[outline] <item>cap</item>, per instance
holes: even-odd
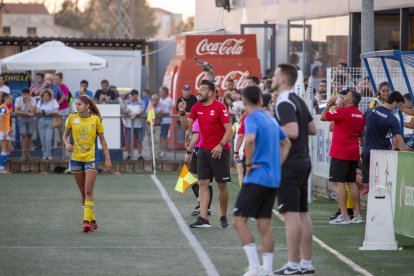
[[[184,85],[183,88],[183,90],[188,91],[190,91],[190,86],[188,85]]]

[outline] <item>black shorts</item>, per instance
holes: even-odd
[[[304,213],[308,212],[308,179],[311,172],[311,164],[310,160],[301,160],[282,165],[282,177],[280,187],[278,190],[278,209],[281,214],[288,212],[300,212]]]
[[[260,218],[264,218],[271,219],[272,211],[276,196],[277,189],[273,188],[265,187],[260,185],[245,183],[242,187],[236,200],[235,207],[233,212],[234,216],[249,217],[258,219]]]
[[[369,179],[370,161],[370,153],[362,153],[362,161],[361,165],[362,177],[362,183],[369,183]]]
[[[337,159],[335,158],[331,158],[329,174],[329,181],[333,182],[348,183],[355,183],[356,181],[356,170],[358,165],[358,161],[356,160],[354,161]]]
[[[193,149],[192,154],[191,160],[190,162],[189,171],[193,174],[197,174],[197,156],[198,148],[196,149],[197,148]]]
[[[214,178],[217,183],[222,183],[231,182],[230,171],[230,150],[223,150],[220,158],[218,159],[212,157],[211,151],[203,148],[199,148],[197,155],[197,171],[198,179],[201,180],[211,179]]]

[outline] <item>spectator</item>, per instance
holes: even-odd
[[[161,124],[161,131],[160,142],[161,150],[160,157],[163,158],[166,156],[166,153],[168,145],[168,137],[170,126],[172,121],[171,114],[172,116],[173,103],[172,99],[169,96],[169,89],[166,87],[161,87],[159,90],[160,99],[160,103],[164,106],[164,113],[162,114],[163,118]]]
[[[42,160],[52,159],[52,139],[53,135],[52,120],[52,115],[57,114],[59,109],[59,105],[57,101],[53,97],[52,91],[48,89],[45,89],[42,94],[42,99],[37,104],[36,113],[40,115],[38,119],[38,130],[40,138],[42,148],[43,156]]]
[[[53,94],[53,98],[58,102],[59,106],[63,101],[67,99],[67,98],[63,93],[59,86],[55,83],[53,74],[47,73],[45,76],[45,82],[43,88],[44,89],[50,89]],[[40,97],[41,95],[41,99],[43,99],[42,95],[43,91],[42,91]]]
[[[176,106],[176,111],[179,112],[178,105],[181,101],[185,101],[186,103],[186,113],[189,113],[193,105],[197,103],[198,101],[196,96],[192,95],[191,94],[191,89],[189,85],[184,85],[182,92],[182,96],[181,97],[177,99]]]
[[[108,80],[104,79],[101,82],[101,89],[98,89],[95,94],[94,96],[95,100],[98,104],[107,104],[114,103],[117,97],[115,92],[114,91],[109,89],[109,84]]]
[[[321,80],[319,84],[319,89],[315,95],[314,94],[313,104],[315,111],[319,115],[321,111],[319,107],[320,101],[322,101],[326,100],[327,96],[327,81],[325,80]]]
[[[226,94],[228,95],[225,95],[223,99],[223,103],[227,108],[230,112],[231,112],[233,104],[233,100],[230,94]]]
[[[328,101],[327,105],[321,115],[321,121],[334,121],[333,138],[330,151],[331,160],[329,174],[330,181],[335,182],[337,191],[338,201],[340,209],[340,214],[335,218],[330,221],[330,224],[338,224],[363,223],[360,213],[360,199],[359,190],[356,184],[356,170],[358,165],[359,155],[359,138],[363,135],[364,127],[364,119],[363,114],[359,111],[357,107],[361,99],[361,95],[358,92],[350,90],[343,99],[343,107],[332,111],[327,111],[335,104],[336,99],[332,98]],[[346,182],[348,184],[354,208],[354,217],[350,220],[346,204],[347,202],[347,192],[345,186]]]
[[[298,65],[300,60],[298,55],[295,53],[291,53],[289,57],[289,64],[293,65],[297,70],[300,70],[300,67]],[[271,78],[272,78],[273,70],[272,73],[270,77]]]
[[[228,94],[231,94],[232,91],[236,90],[236,89],[235,85],[234,80],[230,79],[227,79],[225,83],[225,87],[224,94],[225,96],[228,92]]]
[[[65,116],[67,116],[69,113],[69,103],[70,91],[68,87],[62,82],[63,80],[63,75],[61,72],[54,74],[54,81],[61,90],[65,97],[65,99],[64,100],[60,102],[59,109],[59,114]],[[60,137],[63,137],[63,131],[61,136],[60,134]]]
[[[145,110],[147,109],[149,102],[151,99],[151,93],[148,89],[144,89],[142,92],[142,96],[145,106]]]
[[[404,108],[407,110],[412,110],[413,108],[412,100],[411,99],[410,93],[405,93],[403,97],[404,97]],[[409,116],[409,120],[408,122],[404,122],[404,126],[405,128],[414,129],[414,116],[412,115]]]
[[[142,118],[137,118],[144,113],[144,106],[143,102],[139,99],[139,92],[133,88],[129,94],[129,99],[123,104],[122,109],[122,114],[126,115],[126,118],[124,120],[124,125],[126,129],[126,146],[128,153],[127,160],[130,160],[133,153],[131,150],[131,143],[134,144],[135,139],[138,152],[138,160],[144,160],[142,153],[142,143],[144,134]],[[132,132],[131,134],[133,128],[133,139],[131,138]]]
[[[34,117],[36,109],[36,102],[35,98],[30,96],[30,91],[27,87],[22,90],[22,96],[18,97],[15,102],[15,114],[18,115],[17,122],[18,122],[19,130],[21,137],[21,143],[22,153],[21,160],[26,160],[30,159],[30,153],[32,138],[34,131],[35,123],[35,119]]]
[[[233,90],[231,94],[231,97],[233,101],[232,105],[232,109],[229,109],[230,113],[235,116],[235,121],[239,121],[242,115],[243,109],[244,111],[244,106],[242,101],[241,99],[241,95],[240,91],[234,90]]]
[[[368,76],[366,76],[358,83],[356,88],[358,92],[360,92],[362,97],[374,97],[374,95],[372,89],[372,85]]]
[[[378,106],[367,110],[365,114],[365,120],[366,118],[364,143],[362,153],[362,164],[361,169],[363,178],[361,183],[369,183],[370,155],[370,150],[391,150],[394,144],[395,147],[400,150],[405,150],[405,145],[402,137],[398,119],[394,116],[392,111],[403,104],[404,100],[403,96],[399,92],[395,91],[389,95],[389,96],[382,106]]]
[[[79,90],[75,92],[74,97],[76,100],[79,96],[84,95],[85,95],[89,97],[89,98],[93,98],[93,92],[88,89],[88,86],[89,84],[87,80],[82,80],[80,83],[80,88]]]
[[[30,89],[30,96],[35,98],[37,103],[40,99],[40,96],[42,91],[44,88],[45,77],[44,73],[38,72],[35,76],[35,80],[31,85],[29,89]]]
[[[255,86],[259,85],[260,81],[259,83],[259,78],[256,76],[250,76],[246,79],[247,85],[248,86]]]
[[[160,157],[160,143],[161,129],[162,117],[165,112],[164,106],[160,101],[160,96],[157,94],[153,94],[151,97],[151,101],[155,116],[153,128],[154,144],[155,152],[155,156],[158,160]],[[147,135],[147,139],[149,144],[149,148],[151,156],[152,156],[152,146],[151,133],[150,128],[148,128]],[[148,108],[146,112],[147,114],[148,112]]]
[[[2,74],[0,74],[0,92],[2,92],[6,94],[10,94],[10,89],[5,83],[4,75]]]
[[[312,52],[311,57],[310,68],[309,72],[312,73],[313,73],[315,68],[318,67],[322,68],[322,64],[319,60],[319,52],[315,50],[313,51]]]
[[[390,94],[390,87],[388,83],[389,82],[381,82],[378,88],[378,95],[372,99],[370,103],[369,102],[369,107],[370,109],[375,107],[382,106],[383,106],[387,99]]]

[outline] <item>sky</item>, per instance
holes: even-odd
[[[174,13],[179,13],[183,14],[183,19],[184,19],[190,16],[194,16],[195,12],[195,0],[147,0],[151,7],[156,7],[161,8]],[[9,2],[14,3],[18,2],[22,3],[29,2],[33,3],[35,2],[40,3],[44,2],[50,13],[58,10],[63,0],[4,0],[5,3]],[[88,0],[78,0],[80,7]],[[112,0],[115,1],[117,0]]]

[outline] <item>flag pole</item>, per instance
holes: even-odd
[[[156,176],[156,167],[155,156],[154,139],[153,125],[151,122],[150,126],[151,130],[152,151],[153,171],[153,175]]]

